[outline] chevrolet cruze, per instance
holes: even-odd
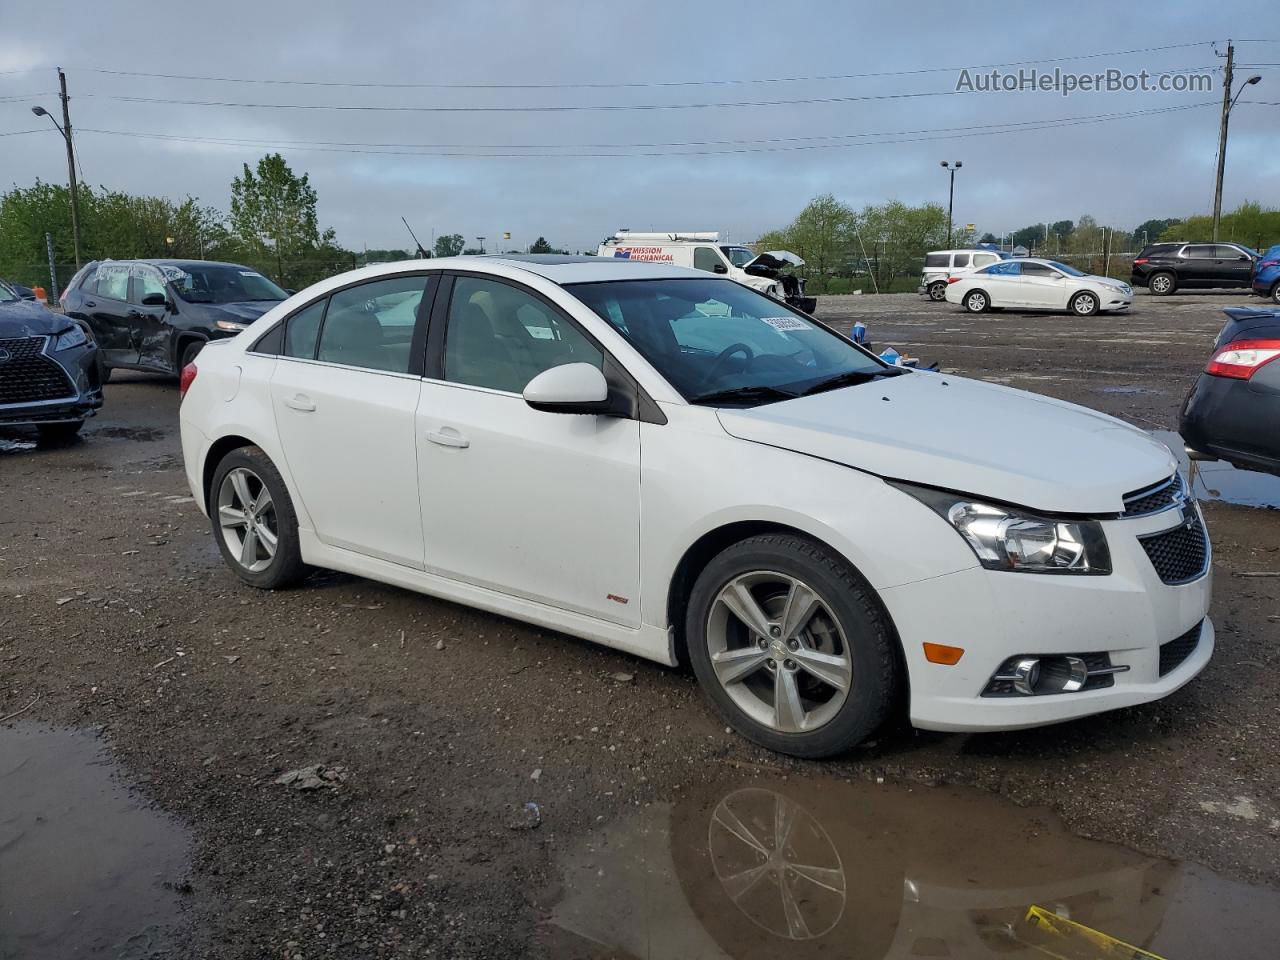
[[[370,267],[322,282],[276,306],[233,339],[211,342],[182,375],[181,428],[187,475],[226,562],[245,582],[268,590],[296,582],[310,566],[346,571],[576,635],[669,665],[689,663],[713,705],[743,734],[768,748],[803,757],[827,756],[859,742],[903,702],[916,727],[945,730],[1004,730],[1050,723],[1162,698],[1194,677],[1211,657],[1210,548],[1202,517],[1166,447],[1124,422],[1067,403],[961,377],[891,367],[820,323],[736,282],[683,268],[588,257],[465,257]]]

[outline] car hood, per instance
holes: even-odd
[[[67,326],[68,322],[64,318],[54,314],[37,301],[19,301],[0,303],[0,339],[47,335],[59,332]]]
[[[805,261],[797,255],[788,251],[768,251],[758,255],[755,259],[744,265],[742,269],[747,273],[752,275],[773,278],[787,267],[798,268],[805,265]]]
[[[1115,418],[1058,400],[979,381],[925,372],[914,372],[850,387],[745,410],[722,409],[717,412],[724,429],[735,437],[822,458],[884,477],[944,488],[1045,511],[1097,515],[1122,512],[1123,496],[1172,475],[1177,463],[1168,448],[1144,432]]]
[[[218,320],[227,320],[239,323],[251,323],[284,301],[248,301],[246,302],[225,303],[217,304],[196,302],[187,304],[187,307],[197,311],[211,322]]]

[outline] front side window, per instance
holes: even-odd
[[[813,321],[787,309],[783,304],[725,278],[642,280],[566,285],[566,289],[622,334],[685,398],[693,402],[754,404],[771,402],[886,374],[888,368],[872,356]]]
[[[167,293],[164,282],[158,271],[143,265],[136,265],[131,269],[132,285],[130,293],[130,302],[141,305],[148,295],[158,294],[167,298]]]
[[[982,253],[973,255],[972,263],[975,268],[979,268],[997,262],[998,258],[992,254],[987,254]]]
[[[733,266],[741,268],[745,266],[754,260],[756,256],[750,249],[743,247],[722,246],[720,250]]]
[[[1079,277],[1085,276],[1085,273],[1065,263],[1055,261],[1051,261],[1049,265],[1053,268],[1068,276]]]
[[[693,265],[696,269],[714,273],[717,267],[723,266],[723,262],[716,250],[710,247],[695,247]]]
[[[542,300],[517,287],[488,278],[457,277],[454,284],[446,325],[444,356],[444,378],[451,382],[519,394],[538,373],[562,364],[584,362],[603,368],[603,354],[585,335]]]
[[[1236,247],[1227,245],[1220,245],[1216,247],[1216,255],[1218,259],[1231,260],[1238,260],[1249,259],[1248,255],[1242,250]]]
[[[424,276],[407,275],[382,279],[341,290],[331,295],[322,327],[316,359],[325,362],[398,373],[408,373],[413,335],[427,280]]]
[[[970,254],[954,254],[953,266],[957,268],[964,268],[969,266],[970,260]]]
[[[321,320],[328,300],[322,299],[291,315],[286,322],[283,355],[304,359],[314,359]]]

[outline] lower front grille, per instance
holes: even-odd
[[[1161,645],[1159,649],[1159,675],[1162,677],[1176,669],[1192,654],[1199,644],[1203,627],[1203,620],[1188,631],[1182,635]]]
[[[1186,583],[1199,578],[1208,571],[1208,540],[1198,514],[1189,510],[1186,519],[1179,527],[1138,539],[1162,582],[1172,585]]]
[[[0,392],[0,406],[39,403],[74,398],[77,391],[62,367],[42,353],[47,337],[33,337],[0,339]]]

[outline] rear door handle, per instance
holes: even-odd
[[[84,304],[88,307],[96,307],[97,305],[96,301],[86,300]]]
[[[438,431],[426,431],[425,438],[429,441],[438,445],[456,448],[469,448],[469,440],[453,428],[443,427]]]
[[[296,394],[292,397],[286,397],[282,402],[288,407],[292,409],[304,412],[312,412],[316,410],[316,405],[310,398],[303,394]]]

